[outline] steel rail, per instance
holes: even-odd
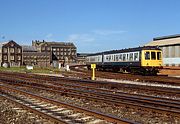
[[[162,88],[160,89],[156,87],[156,89],[155,89],[152,87],[146,86],[146,89],[145,87],[142,89],[142,86],[140,89],[141,90],[146,90],[147,89],[151,91],[161,92],[162,94],[162,92],[170,94],[171,93],[175,93],[177,94],[175,95],[180,94],[180,90],[178,89],[166,88],[162,89]],[[90,86],[86,87],[88,86],[83,86],[74,84],[70,83],[72,84],[63,83],[63,82],[52,81],[49,83],[54,83],[55,85],[55,82],[57,86],[57,84],[62,85],[77,87],[85,88],[90,89],[94,89],[92,90],[97,89],[93,86]],[[27,78],[23,79],[25,78],[22,79],[21,77],[16,77],[17,80],[17,78],[19,79],[29,81],[30,79],[32,83],[32,81],[38,82],[42,80],[33,79],[31,78]],[[139,89],[139,86],[135,85],[126,85],[128,84],[124,85],[126,87],[137,88]],[[98,90],[102,90],[107,91],[107,89],[97,88]],[[2,80],[3,82],[4,78],[3,80],[1,76],[0,80]],[[8,77],[3,77],[6,78],[5,80],[7,80],[7,78]],[[118,93],[117,91],[114,92]],[[15,81],[18,82],[18,80]],[[117,85],[119,85],[118,82]],[[120,92],[121,94],[123,93],[121,92]],[[8,80],[10,80],[9,78]],[[148,89],[149,88],[151,89]]]
[[[50,76],[38,75],[38,76],[34,74],[26,75],[24,74],[23,76],[20,72],[20,75],[14,74],[13,73],[9,75],[14,76],[16,76],[16,78],[21,78],[18,76],[21,76],[25,78],[31,78],[30,80],[32,80],[32,78],[36,78],[35,80],[41,80],[48,81],[52,81],[53,78],[53,81],[64,81],[66,82],[68,81],[73,81],[73,83],[79,83],[77,84],[81,83],[86,85],[91,84],[91,86],[96,87],[97,87],[97,83],[98,84],[104,85],[112,87],[121,87],[130,88],[134,88],[142,90],[149,90],[161,92],[168,93],[166,92],[171,93],[173,93],[180,94],[180,90],[177,88],[168,88],[162,87],[164,88],[160,87],[148,86],[143,86],[139,87],[138,85],[132,84],[122,84],[114,82],[98,81],[94,81],[81,79],[81,80],[73,78],[66,78]],[[6,76],[10,73],[6,73],[8,74],[3,76],[5,76],[8,77]],[[61,82],[57,82],[59,83]],[[95,83],[96,85],[94,85]],[[69,83],[71,82],[68,82]]]
[[[80,87],[81,89],[67,88],[68,87],[54,85],[46,84],[41,84],[29,82],[25,81],[27,82],[17,81],[24,84],[38,86],[51,88],[58,89],[60,88],[61,89],[71,92],[73,91],[83,93],[81,92],[85,93],[89,93],[97,95],[105,96],[106,94],[106,97],[110,97],[119,99],[120,98],[124,97],[129,98],[134,98],[132,99],[138,98],[140,100],[144,100],[142,101],[146,100],[153,101],[157,100],[159,102],[167,103],[172,104],[170,103],[176,104],[180,106],[180,100],[176,100],[172,99],[170,100],[166,98],[161,98],[150,96],[145,95],[133,94],[133,97],[132,94],[131,94],[120,92],[111,93],[114,91],[101,89],[85,87],[81,86],[83,87],[77,86]],[[92,89],[91,91],[83,90],[82,91],[82,88]],[[70,85],[71,86],[75,87],[74,86],[74,85]],[[103,91],[104,92],[99,92],[99,91]],[[11,82],[13,82],[12,79]],[[77,85],[75,85],[76,88]],[[69,84],[67,84],[68,85],[69,87]],[[57,84],[56,82],[55,84]]]
[[[28,95],[34,98],[46,101],[50,103],[52,103],[58,105],[64,106],[68,108],[70,108],[74,110],[78,111],[91,115],[93,115],[99,118],[115,123],[120,123],[125,124],[134,123],[136,123],[126,119],[121,119],[111,115],[101,113],[96,111],[90,110],[76,106],[63,102],[62,102],[52,99],[40,96],[37,95],[32,93],[28,92],[15,88],[8,86],[2,85],[1,83],[0,88],[3,89],[10,91],[17,92],[18,92],[25,95]]]
[[[57,123],[66,124],[70,124],[66,122],[61,119],[54,117],[56,116],[50,115],[49,115],[36,109],[33,109],[33,108],[19,102],[14,99],[9,97],[2,94],[0,94],[0,97],[2,97],[16,104],[17,104],[23,108],[28,110],[34,113],[42,116],[49,119],[50,120],[51,120]]]
[[[115,94],[110,94],[106,95],[102,93],[96,93],[80,90],[81,91],[75,90],[76,92],[68,92],[69,89],[66,89],[66,92],[62,91],[57,90],[59,89],[53,90],[52,91],[52,87],[50,87],[46,86],[45,88],[41,87],[44,85],[38,86],[33,86],[30,84],[17,84],[15,85],[22,86],[23,86],[36,89],[44,90],[48,91],[62,94],[66,94],[66,95],[74,97],[75,96],[92,100],[96,100],[102,102],[104,102],[110,104],[117,104],[115,105],[124,104],[134,106],[147,108],[149,109],[153,109],[163,111],[176,113],[180,114],[180,103],[176,101],[174,104],[169,101],[164,101],[165,100],[158,101],[154,101],[152,100],[148,101],[148,99],[142,99],[135,97],[136,98],[130,97],[128,98],[124,97],[120,96],[122,97],[112,96]],[[170,104],[168,104],[160,103],[163,102],[161,101],[166,102]],[[92,96],[93,94],[95,96]],[[73,90],[72,87],[71,89]],[[84,92],[83,94],[81,93]],[[78,94],[76,93],[78,92]],[[91,96],[89,96],[90,94]],[[165,107],[167,108],[164,108]]]

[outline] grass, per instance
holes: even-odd
[[[26,70],[26,68],[22,66],[23,67],[14,67],[8,68],[0,67],[0,71],[5,71],[18,72],[22,72]]]
[[[35,67],[34,66],[33,70],[29,70],[25,68],[27,67],[23,66],[21,67],[12,67],[8,68],[0,67],[0,71],[16,72],[27,73],[42,73],[51,74],[55,74],[64,72],[64,69],[50,68]]]

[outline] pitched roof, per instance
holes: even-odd
[[[171,45],[180,44],[180,37],[172,37],[170,38],[159,38],[158,40],[156,39],[152,41],[151,41],[144,46],[162,46]]]
[[[37,49],[33,46],[24,45],[23,47],[22,45],[23,51],[24,52],[37,52]]]
[[[1,42],[0,44],[0,48],[3,46],[8,45],[10,43],[17,44],[15,45],[22,47],[14,41],[12,40],[9,41]]]
[[[2,42],[0,43],[0,47],[1,47],[9,42],[10,41],[6,42],[8,41],[4,42]]]
[[[180,34],[174,34],[176,35],[171,35],[159,37],[153,38],[153,41],[160,40],[169,39],[173,38],[177,38],[180,37]]]
[[[62,42],[54,41],[49,42],[44,40],[42,41],[36,40],[32,41],[34,42],[39,46],[46,44],[50,45],[54,47],[58,46],[56,45],[70,46],[74,46],[75,47],[74,43],[72,42],[67,42],[63,41],[65,42],[60,41]]]

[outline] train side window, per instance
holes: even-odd
[[[157,60],[161,60],[161,52],[157,52]]]
[[[106,56],[106,60],[108,60],[108,56]]]
[[[111,56],[109,56],[109,62],[111,60]]]
[[[156,52],[151,52],[151,60],[156,60]]]
[[[129,58],[130,61],[133,61],[133,53],[130,53]]]
[[[150,60],[150,52],[145,52],[145,60]]]
[[[119,59],[121,62],[122,60],[122,54],[120,54]]]
[[[134,61],[138,61],[138,53],[134,53]]]
[[[123,61],[126,61],[126,54],[123,54]]]
[[[118,55],[116,55],[116,61],[118,61]]]
[[[125,60],[129,61],[129,54],[127,54],[127,59]]]

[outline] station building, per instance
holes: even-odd
[[[163,60],[163,65],[166,66],[180,66],[180,34],[176,35],[172,35],[160,37],[153,38],[153,41],[150,42],[145,45],[146,46],[158,46],[162,49],[163,57],[162,56]]]

